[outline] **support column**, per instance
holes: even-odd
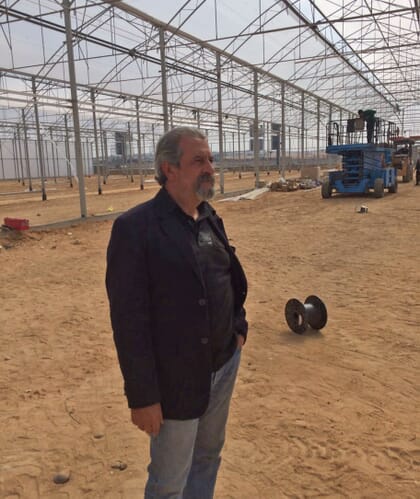
[[[141,144],[141,131],[140,127],[139,106],[139,100],[137,96],[136,99],[136,116],[137,134],[137,138],[138,160],[138,166],[140,178],[140,189],[144,191],[144,174],[142,166],[141,153],[142,149]],[[172,114],[171,112],[171,116],[172,118]]]
[[[218,116],[218,131],[219,153],[219,175],[220,193],[224,195],[224,158],[223,135],[223,127],[222,104],[222,99],[221,76],[221,69],[220,54],[216,52],[216,63],[217,85]]]
[[[18,162],[18,158],[16,140],[16,132],[14,132],[12,142],[13,163],[15,173],[15,177],[17,180],[19,184],[20,182],[20,174]]]
[[[303,160],[305,157],[305,95],[303,91],[302,90],[301,97],[301,159]]]
[[[102,181],[105,186],[106,184],[106,172],[105,159],[106,155],[104,146],[105,144],[102,125],[102,120],[103,119],[99,118],[99,135],[100,139],[101,159],[101,165]]]
[[[73,118],[73,127],[74,131],[76,168],[78,179],[81,217],[87,217],[87,212],[85,186],[82,157],[80,129],[76,80],[73,51],[73,45],[70,12],[70,0],[63,0],[63,7],[66,32],[66,39],[70,86]]]
[[[22,181],[22,185],[25,186],[25,180],[23,164],[23,158],[21,140],[21,133],[19,123],[17,126],[17,143],[19,154],[19,160],[21,171]]]
[[[318,97],[317,102],[317,153],[316,158],[317,156],[317,161],[319,161],[320,155],[320,100]]]
[[[253,138],[254,159],[255,181],[256,188],[259,184],[259,120],[258,113],[259,109],[258,108],[258,74],[256,70],[254,70],[254,115]]]
[[[282,177],[285,177],[286,159],[286,136],[285,113],[285,84],[283,81],[281,84],[281,147],[281,165]]]
[[[161,66],[161,75],[162,97],[163,118],[164,124],[164,132],[167,132],[169,130],[168,109],[167,84],[166,60],[165,45],[165,32],[163,28],[160,28],[159,33],[160,46]]]
[[[2,173],[2,177],[4,181],[5,178],[5,174],[4,163],[2,147],[2,142],[0,138],[0,158]]]
[[[46,202],[47,198],[45,187],[45,179],[43,159],[42,143],[39,120],[38,108],[36,90],[36,86],[35,79],[36,78],[32,77],[32,87],[34,106],[34,112],[35,116],[36,128],[38,147],[38,153],[40,169],[41,184],[42,200]]]
[[[54,182],[57,183],[57,171],[56,166],[58,162],[58,160],[56,164],[56,160],[54,148],[53,131],[52,127],[50,127],[50,134],[51,150],[52,156],[53,172]]]
[[[238,147],[238,153],[239,171],[238,176],[240,180],[242,178],[242,174],[241,155],[241,145],[240,126],[240,119],[238,116],[237,121],[237,127]]]
[[[132,144],[131,129],[130,124],[128,121],[127,126],[128,141],[129,149],[129,161],[130,169],[129,167],[130,173],[130,180],[133,184],[134,180],[133,174],[132,155]]]
[[[26,128],[25,112],[23,108],[22,107],[21,113],[22,111],[22,119],[24,138],[25,161],[29,186],[29,190],[31,193],[33,189],[30,168],[29,150],[28,146],[27,127]]]
[[[100,179],[101,172],[99,156],[98,131],[97,128],[96,114],[95,93],[93,89],[91,89],[91,94],[92,112],[93,118],[94,140],[95,148],[97,181],[98,195],[102,195],[101,178]]]
[[[69,133],[68,120],[67,115],[64,115],[65,127],[65,148],[66,164],[67,176],[70,183],[70,187],[73,188],[73,184],[71,168],[70,143],[69,145]]]

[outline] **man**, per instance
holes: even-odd
[[[415,171],[416,169],[416,185],[419,185],[420,183],[420,158],[418,158],[416,162]]]
[[[241,348],[245,341],[248,327],[243,306],[248,286],[243,270],[227,238],[222,221],[207,202],[214,193],[214,174],[213,159],[205,136],[197,129],[179,127],[167,132],[157,143],[155,162],[158,182],[162,187],[155,198],[130,210],[115,220],[108,249],[106,283],[109,298],[114,339],[123,376],[132,422],[151,437],[149,474],[144,498],[164,498],[203,499],[212,498],[223,445],[229,406],[240,358]]]
[[[368,109],[369,110],[362,111],[364,110],[358,110],[359,118],[365,119],[363,120],[366,121],[367,135],[367,140],[368,144],[373,142],[375,125],[377,124],[377,119],[375,116],[376,112],[377,111]]]

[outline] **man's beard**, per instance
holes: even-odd
[[[200,200],[205,201],[210,199],[214,196],[215,192],[214,188],[215,180],[213,176],[207,173],[201,175],[197,178],[196,185],[196,193],[200,199]],[[203,183],[211,183],[211,187],[204,186]]]

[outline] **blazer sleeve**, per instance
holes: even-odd
[[[149,291],[149,278],[147,268],[147,255],[145,237],[143,237],[138,223],[133,223],[132,218],[121,216],[114,222],[108,247],[107,254],[106,287],[109,299],[111,320],[113,335],[119,362],[124,381],[124,387],[129,407],[134,408],[145,407],[160,402],[160,397],[151,332],[150,302]]]

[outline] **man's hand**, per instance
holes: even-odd
[[[141,430],[145,432],[150,435],[157,436],[163,423],[163,419],[161,407],[160,403],[142,408],[137,408],[131,409],[131,417],[133,424],[137,426]]]
[[[240,350],[242,348],[245,342],[245,337],[240,334],[238,334],[237,337],[237,346]]]

